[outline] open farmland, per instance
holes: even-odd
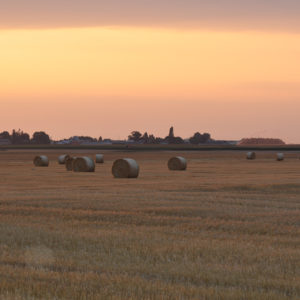
[[[275,153],[265,152],[257,154],[257,160],[247,162],[244,152],[219,151],[205,152],[138,152],[104,151],[105,164],[96,166],[96,173],[80,173],[66,172],[65,167],[57,164],[57,156],[65,151],[42,150],[38,152],[49,156],[51,165],[47,168],[35,168],[31,160],[37,154],[36,150],[0,151],[0,299],[281,299],[300,299],[300,162],[296,153],[287,153],[285,162],[275,162]],[[130,156],[139,162],[141,169],[139,179],[113,179],[111,169],[114,159]],[[167,168],[167,159],[175,155],[182,155],[188,159],[188,170],[184,172],[170,172]],[[74,151],[75,155],[84,155],[94,156],[95,151]]]

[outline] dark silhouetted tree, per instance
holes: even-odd
[[[77,138],[82,141],[93,142],[97,142],[97,139],[89,136],[78,136]]]
[[[147,132],[145,132],[141,139],[143,142],[143,143],[148,144],[149,142],[149,137]]]
[[[142,136],[142,134],[138,131],[133,131],[132,130],[131,135],[128,136],[128,140],[133,140],[131,141],[139,142],[141,140]]]
[[[156,139],[154,135],[152,134],[149,135],[148,143],[151,144],[156,144]]]
[[[30,142],[30,138],[29,134],[25,133],[19,129],[18,131],[14,130],[13,131],[11,137],[11,142],[14,144],[29,144]]]
[[[174,130],[173,126],[172,126],[169,131],[169,133],[168,137],[170,138],[174,138]]]
[[[35,132],[33,135],[32,140],[31,138],[31,143],[36,144],[50,144],[51,142],[50,138],[48,134],[42,131],[38,132]]]
[[[210,141],[211,139],[211,135],[208,133],[204,133],[203,136],[203,142],[206,143]]]
[[[169,142],[169,144],[183,144],[184,142],[184,140],[180,137],[176,137],[172,138]]]
[[[165,142],[167,142],[169,144],[183,144],[184,142],[184,140],[180,137],[175,137],[174,133],[174,129],[172,126],[169,131],[169,135],[165,138]]]
[[[155,140],[155,144],[161,144],[166,141],[164,140],[166,139],[164,139],[160,137],[156,137]]]
[[[11,137],[8,131],[2,131],[4,132],[0,133],[0,139],[4,139],[11,140]]]
[[[210,134],[206,133],[202,134],[198,132],[196,132],[193,137],[192,136],[189,140],[191,144],[195,144],[196,145],[204,143],[207,143],[211,138]]]

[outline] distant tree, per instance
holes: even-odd
[[[141,140],[142,136],[142,134],[138,131],[133,131],[132,130],[131,135],[128,136],[128,140],[131,140],[137,142]]]
[[[168,137],[173,138],[174,136],[174,130],[173,126],[172,126],[169,131],[169,133]]]
[[[11,140],[11,137],[8,131],[2,131],[4,132],[0,133],[0,139],[4,139]]]
[[[89,136],[78,136],[77,138],[82,141],[95,142],[97,142],[97,139]]]
[[[193,137],[192,136],[189,140],[191,144],[195,144],[196,145],[200,143],[201,143],[202,138],[202,134],[201,134],[198,132],[196,132]]]
[[[30,142],[30,138],[29,134],[25,133],[19,129],[18,131],[14,130],[13,131],[11,137],[11,142],[14,144],[29,144]]]
[[[175,137],[168,143],[173,144],[184,144],[184,140],[180,137]]]
[[[38,132],[34,132],[33,136],[31,140],[31,143],[36,144],[50,144],[51,142],[50,138],[48,134],[42,131]]]
[[[143,142],[143,143],[148,144],[149,142],[149,137],[147,132],[145,132],[141,139]]]
[[[165,139],[158,137],[156,137],[155,140],[155,144],[161,144],[166,141],[165,140]]]
[[[151,144],[156,144],[156,139],[154,135],[152,134],[150,134],[148,139],[148,143]]]
[[[164,142],[165,142],[169,144],[183,144],[184,142],[184,140],[180,137],[175,137],[174,133],[174,129],[172,126],[169,131],[169,135],[165,138]]]
[[[147,132],[145,132],[142,138],[146,140],[148,140],[149,137]]]
[[[211,139],[211,135],[208,133],[204,133],[203,136],[203,143],[206,143],[210,141]]]
[[[100,143],[104,140],[103,139],[101,135],[98,140],[99,144]]]
[[[207,143],[211,138],[210,134],[206,133],[202,134],[198,132],[196,132],[193,137],[192,136],[189,140],[191,144],[195,144],[196,145],[202,143]]]
[[[11,139],[13,144],[17,144],[19,139],[19,134],[18,133],[14,128],[12,132]],[[20,132],[20,129],[19,130]]]

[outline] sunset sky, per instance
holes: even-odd
[[[30,133],[36,130],[44,130],[56,139],[77,134],[118,138],[124,138],[133,130],[147,131],[159,136],[166,136],[171,125],[175,126],[175,134],[187,138],[197,131],[211,133],[214,139],[239,139],[245,137],[277,137],[292,143],[300,143],[300,116],[300,0],[212,0],[208,1],[194,0],[128,0],[44,0],[10,0],[0,4],[0,102],[1,106],[0,131],[20,128]]]

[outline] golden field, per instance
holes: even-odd
[[[63,151],[41,149],[38,153],[49,155],[51,165],[47,168],[35,168],[32,162],[37,150],[0,151],[0,299],[264,299],[300,299],[300,161],[297,153],[288,153],[284,162],[275,162],[275,153],[266,152],[258,153],[256,161],[246,161],[244,152],[223,151],[201,152],[139,152],[103,151],[106,163],[96,166],[96,173],[78,173],[68,172],[55,160]],[[112,163],[116,158],[131,157],[139,162],[141,171],[138,179],[113,179],[111,172]],[[170,172],[167,168],[167,159],[175,155],[182,155],[188,159],[188,170],[184,172]],[[94,156],[96,151],[78,150],[71,154]]]

